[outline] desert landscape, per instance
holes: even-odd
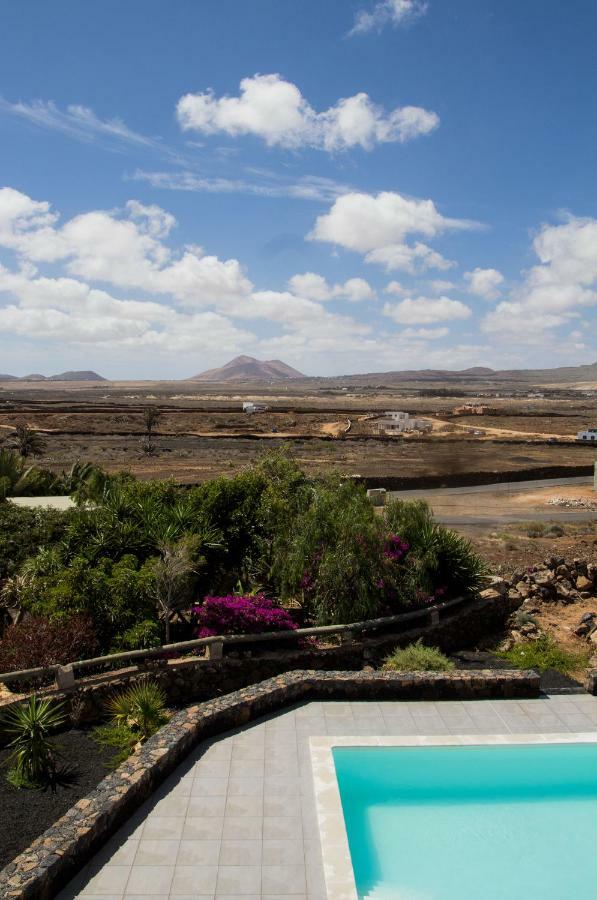
[[[474,369],[463,373],[434,372],[398,373],[332,378],[304,378],[278,361],[263,363],[245,357],[184,382],[108,382],[95,373],[83,373],[87,380],[22,379],[0,380],[0,436],[8,437],[19,423],[43,433],[47,444],[40,463],[58,472],[78,459],[94,462],[111,472],[125,468],[142,478],[172,478],[190,484],[233,473],[254,460],[270,442],[287,442],[306,470],[316,475],[332,471],[395,487],[421,487],[496,481],[527,475],[584,474],[595,460],[595,449],[576,440],[577,433],[597,423],[597,366],[579,367],[573,382],[570,368],[536,372],[505,373]],[[428,424],[429,431],[398,434],[379,433],[379,424],[387,410],[402,410]],[[143,452],[144,410],[152,406],[161,413],[154,429],[153,453]],[[257,412],[243,413],[243,402],[257,405]]]

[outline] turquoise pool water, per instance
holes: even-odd
[[[359,900],[528,900],[595,900],[597,896],[597,744],[453,746],[449,747],[334,748],[333,752]]]

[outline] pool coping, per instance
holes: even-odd
[[[334,736],[311,737],[309,741],[317,816],[327,896],[327,900],[359,900],[352,864],[339,787],[332,752],[335,747],[416,747],[494,745],[597,743],[597,733],[586,732],[582,733],[571,733],[467,735],[440,735],[428,736],[416,735],[394,736]]]

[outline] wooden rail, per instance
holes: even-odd
[[[354,635],[387,627],[407,625],[420,620],[433,624],[439,622],[444,612],[463,605],[468,601],[461,597],[431,606],[391,616],[347,624],[302,628],[294,630],[238,635],[218,635],[165,645],[153,649],[128,651],[89,659],[73,661],[67,664],[0,673],[0,683],[27,682],[54,678],[58,688],[69,688],[74,686],[78,676],[88,670],[105,667],[112,671],[117,663],[136,663],[171,655],[178,656],[203,648],[207,659],[222,659],[225,646],[250,645],[273,641],[281,642],[306,637],[328,637],[339,635],[346,641],[350,641]]]

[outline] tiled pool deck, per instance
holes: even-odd
[[[526,700],[407,702],[309,702],[283,710],[202,744],[60,895],[58,899],[113,900],[153,898],[187,900],[283,900],[325,900],[326,896],[312,777],[309,740],[313,736],[335,736],[523,734],[597,732],[597,697],[581,694]]]

